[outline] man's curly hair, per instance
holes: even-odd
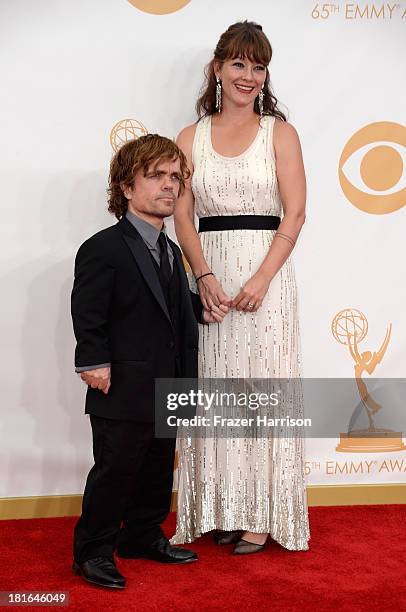
[[[117,219],[121,219],[126,213],[128,206],[128,201],[123,192],[123,187],[132,187],[134,183],[134,178],[137,171],[142,167],[145,177],[151,165],[163,161],[180,159],[180,175],[179,196],[183,193],[185,186],[185,181],[190,175],[185,155],[177,145],[171,139],[155,134],[147,134],[137,139],[129,141],[118,150],[111,161],[110,166],[108,194],[108,211],[115,215]]]

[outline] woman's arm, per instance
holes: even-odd
[[[191,172],[191,177],[186,181],[184,193],[178,199],[175,207],[174,218],[176,234],[183,252],[191,268],[193,274],[196,278],[211,271],[204,257],[199,237],[196,230],[194,220],[194,198],[191,185],[192,176],[194,171],[192,159],[192,151],[193,141],[196,129],[196,124],[192,124],[181,131],[177,139],[177,144],[183,151],[187,159],[188,167]],[[214,306],[218,306],[222,303],[228,305],[231,301],[224,292],[220,284],[215,277],[210,275],[205,277],[198,282],[198,288],[203,305],[206,310],[211,310]]]
[[[210,270],[205,260],[198,235],[195,228],[194,217],[194,198],[191,185],[191,181],[194,170],[192,160],[192,148],[196,125],[194,124],[187,127],[181,131],[177,138],[176,143],[186,156],[188,167],[191,173],[190,178],[185,181],[185,189],[182,195],[178,199],[176,203],[174,215],[175,228],[177,237],[182,250],[190,266],[195,277],[199,276]]]
[[[263,263],[260,268],[271,281],[285,262],[292,250],[305,220],[306,186],[306,182],[301,147],[298,135],[295,128],[290,124],[275,119],[274,132],[274,145],[276,161],[276,169],[280,195],[281,197],[284,215],[274,240]]]
[[[240,310],[255,311],[260,307],[269,287],[270,282],[278,272],[289,256],[292,251],[305,219],[306,183],[303,161],[299,137],[294,127],[288,123],[275,119],[273,138],[275,152],[277,177],[284,215],[270,248],[263,262],[258,270],[242,289],[233,301],[232,306]],[[252,304],[252,309],[247,305]]]

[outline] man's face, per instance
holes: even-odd
[[[128,209],[150,223],[161,224],[163,219],[173,214],[176,200],[179,194],[181,172],[179,159],[169,160],[158,161],[151,164],[145,176],[143,168],[139,169],[135,174],[133,187],[128,187],[123,191],[128,201]]]

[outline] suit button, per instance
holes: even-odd
[[[175,347],[175,343],[174,341],[170,341],[168,344],[168,348],[173,349]]]

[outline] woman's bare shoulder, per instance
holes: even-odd
[[[300,143],[298,134],[295,128],[292,124],[277,117],[275,119],[273,134],[273,141],[276,152],[279,149],[288,149],[293,147],[296,148]]]
[[[285,121],[278,117],[275,117],[274,131],[276,135],[283,137],[290,138],[298,137],[297,131],[293,125],[289,122]]]
[[[278,117],[275,117],[274,134],[274,140],[294,142],[299,140],[299,136],[297,132],[295,127],[290,123],[288,121],[284,121]]]
[[[177,144],[183,149],[184,148],[191,149],[197,126],[197,122],[187,126],[180,131],[176,139]]]

